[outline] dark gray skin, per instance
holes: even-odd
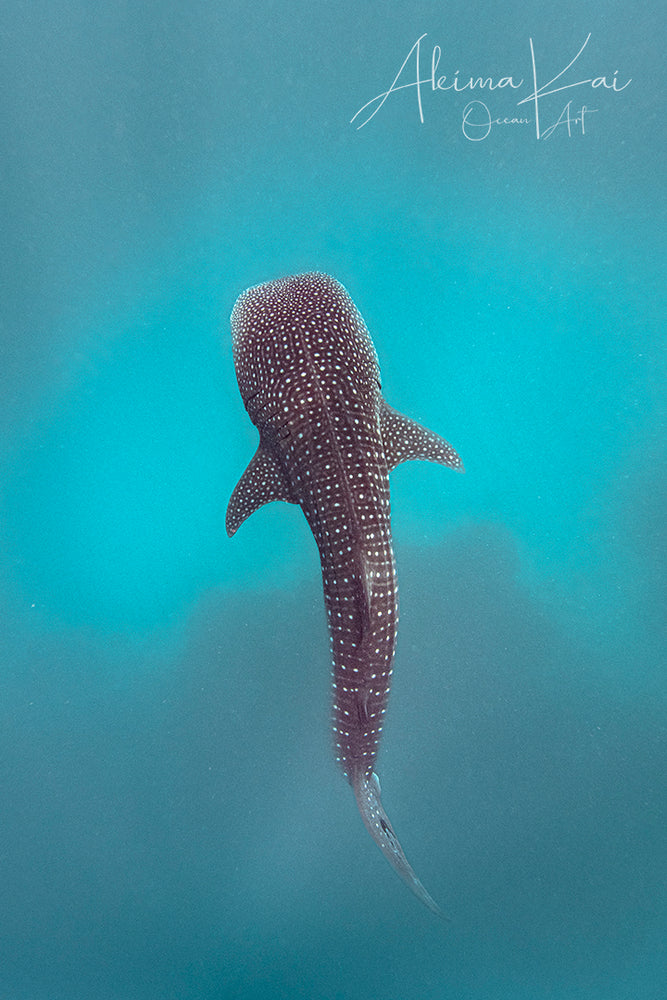
[[[393,867],[419,899],[435,913],[442,913],[408,862],[381,803],[379,782],[374,770],[390,686],[398,617],[397,588],[390,525],[389,471],[405,460],[427,459],[463,472],[462,462],[452,447],[442,438],[389,407],[382,398],[377,357],[366,326],[343,286],[326,274],[310,273],[273,281],[247,290],[237,300],[231,318],[235,367],[242,400],[260,435],[260,446],[230,498],[225,526],[231,537],[246,518],[263,505],[276,499],[301,505],[319,549],[333,661],[333,728],[336,758],[353,789],[365,825]]]

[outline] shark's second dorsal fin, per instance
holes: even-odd
[[[411,460],[426,460],[442,464],[461,472],[464,471],[463,463],[454,448],[443,438],[391,407],[383,399],[380,412],[380,426],[386,462],[389,472],[403,462]]]
[[[354,609],[357,615],[358,634],[356,641],[360,646],[370,631],[371,621],[372,591],[371,575],[369,571],[368,560],[365,553],[362,549],[359,553],[355,568],[355,595],[356,599]]]
[[[269,452],[260,445],[236,486],[229,501],[226,516],[226,530],[229,537],[233,535],[242,523],[253,513],[264,505],[273,501],[297,502],[290,496],[288,487],[278,463]]]

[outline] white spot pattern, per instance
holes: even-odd
[[[273,499],[286,499],[301,505],[319,549],[333,661],[333,727],[336,756],[348,780],[372,775],[389,694],[398,616],[397,587],[390,527],[389,469],[408,458],[425,458],[462,469],[457,453],[444,440],[388,407],[381,398],[378,360],[366,326],[344,287],[328,275],[312,273],[277,280],[249,289],[239,297],[231,316],[234,357],[240,391],[250,417],[260,431],[260,448],[231,498],[226,522],[230,534],[257,508]]]

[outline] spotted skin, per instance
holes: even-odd
[[[259,448],[231,496],[225,523],[231,537],[246,518],[269,501],[280,500],[300,504],[319,549],[333,664],[333,729],[336,759],[353,788],[363,820],[386,857],[416,895],[434,912],[441,912],[411,869],[381,804],[379,784],[374,769],[389,694],[398,617],[397,586],[390,527],[389,471],[409,459],[428,459],[463,472],[462,460],[445,440],[389,407],[382,398],[377,355],[363,320],[343,286],[326,274],[309,273],[276,280],[247,290],[237,299],[231,318],[234,359],[241,397],[260,435]]]

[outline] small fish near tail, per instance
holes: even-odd
[[[419,880],[407,859],[382,805],[380,794],[380,784],[377,775],[372,772],[368,775],[360,770],[351,776],[351,782],[363,821],[374,840],[397,873],[412,892],[431,912],[444,919],[449,920]]]

